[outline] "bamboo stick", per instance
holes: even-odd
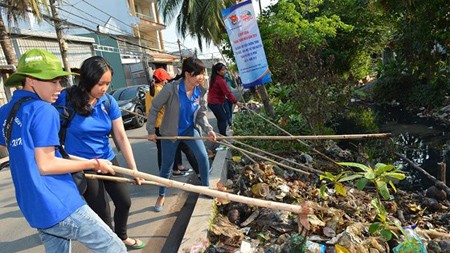
[[[102,175],[86,173],[84,174],[87,179],[98,179],[102,180],[115,181],[117,182],[134,184],[137,182],[135,180],[123,177],[113,176]],[[140,184],[149,185],[154,185],[163,186],[160,184],[152,181],[144,180],[140,182],[142,183]]]
[[[303,141],[299,139],[296,140],[296,141],[309,148],[314,152],[332,163],[336,166],[342,169],[344,168],[340,165],[334,160],[328,156],[321,152],[316,149]],[[289,136],[293,136],[293,135],[273,122],[259,114],[251,109],[245,106],[243,107],[245,107],[251,112],[262,119],[270,124],[279,130],[283,132]]]
[[[447,173],[445,160],[444,160],[441,162],[437,163],[438,167],[439,175],[439,180],[443,182],[443,184],[447,185],[446,178]]]
[[[115,172],[131,176],[132,177],[137,177],[156,182],[161,184],[167,187],[171,187],[180,189],[186,191],[193,192],[210,196],[237,202],[255,206],[263,207],[272,209],[279,210],[287,211],[299,214],[309,214],[312,209],[308,207],[303,207],[299,205],[293,205],[289,204],[270,201],[242,196],[234,194],[211,189],[205,186],[198,186],[179,182],[157,176],[152,175],[134,170],[127,169],[122,167],[111,165]],[[72,155],[69,156],[71,160],[85,161],[86,159]]]
[[[407,162],[415,169],[421,172],[426,177],[431,181],[433,182],[436,187],[440,189],[445,191],[447,194],[447,199],[449,199],[450,201],[450,187],[449,187],[445,184],[437,179],[422,168],[412,161],[405,156],[397,152],[395,152],[396,155]]]
[[[129,183],[135,185],[137,185],[135,180],[129,178],[116,176],[101,175],[95,174],[86,173],[84,174],[87,179],[97,179],[102,180],[113,181],[123,183]],[[156,182],[147,180],[143,180],[142,182],[141,180],[141,185],[146,185],[165,186],[161,184]],[[210,189],[217,190],[217,188],[214,188],[210,187]]]
[[[222,142],[218,142],[223,145],[237,150],[245,153],[250,154],[259,158],[273,163],[279,165],[277,166],[283,167],[288,169],[293,170],[308,176],[311,174],[302,170],[298,169],[292,167],[281,163],[271,159],[243,149],[237,147],[233,145]]]
[[[247,154],[244,152],[237,150],[237,151],[250,160],[253,164],[257,164],[257,162]],[[224,140],[224,142],[230,144],[228,141]]]
[[[306,170],[313,172],[317,174],[321,174],[324,172],[315,169],[296,162],[282,157],[274,154],[267,151],[265,151],[247,144],[239,141],[235,141],[235,143],[237,143],[246,147],[256,150],[256,151],[264,153],[264,154],[272,156],[279,159],[296,165]]]
[[[315,135],[293,136],[217,136],[216,139],[219,140],[247,140],[251,139],[256,140],[331,140],[354,139],[365,139],[382,138],[386,138],[390,136],[390,133],[381,133],[377,134],[360,134],[338,135]],[[188,136],[157,136],[156,139],[163,140],[207,140],[210,138],[205,136],[200,137]],[[147,139],[147,136],[128,136],[128,139]]]

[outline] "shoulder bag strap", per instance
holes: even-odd
[[[24,97],[22,98],[14,104],[14,105],[8,116],[4,129],[5,137],[5,141],[7,148],[9,145],[10,139],[12,131],[12,129],[14,118],[15,118],[19,108],[23,102],[27,101],[32,99],[32,97]]]

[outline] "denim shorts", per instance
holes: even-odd
[[[64,220],[57,224],[49,228],[43,229],[38,229],[39,235],[47,253],[71,253],[71,240],[76,240],[94,252],[103,253],[118,253],[127,252],[125,245],[121,239],[104,223],[94,211],[86,205],[83,205]]]

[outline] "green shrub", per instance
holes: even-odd
[[[347,119],[354,123],[355,128],[353,129],[355,134],[356,133],[375,133],[379,132],[379,129],[376,123],[376,117],[374,112],[369,108],[361,108],[363,109],[358,108],[357,110],[352,111],[348,114]]]

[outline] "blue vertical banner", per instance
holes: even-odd
[[[271,82],[271,78],[266,57],[263,46],[256,19],[255,14],[251,0],[248,0],[226,9],[222,10],[222,15],[231,44],[239,72],[244,88],[248,88],[265,83]]]

